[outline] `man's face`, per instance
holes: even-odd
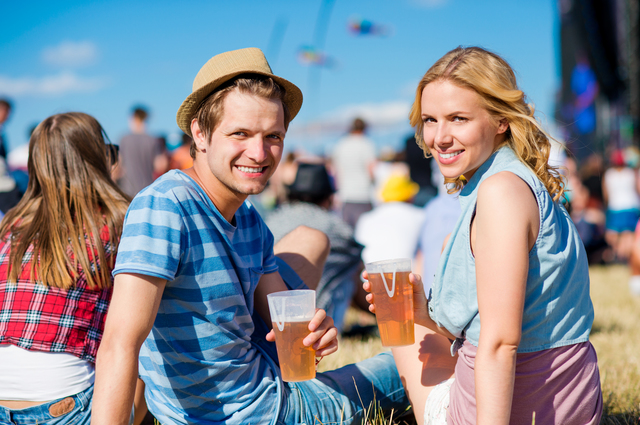
[[[209,143],[202,137],[194,137],[199,151],[198,156],[203,155],[211,174],[205,177],[208,188],[216,196],[226,196],[230,195],[243,200],[250,194],[258,194],[263,191],[278,165],[282,155],[285,132],[283,107],[280,100],[272,100],[234,90],[224,98],[222,119],[213,132]]]

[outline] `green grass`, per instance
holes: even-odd
[[[628,290],[629,270],[624,266],[591,267],[591,294],[595,311],[595,317],[591,340],[597,352],[601,378],[604,404],[604,412],[601,425],[640,425],[640,298],[631,296]],[[376,336],[341,338],[339,352],[325,358],[319,365],[319,371],[331,370],[372,356],[385,350]],[[375,318],[365,313],[354,310],[349,310],[346,320],[347,325],[368,325],[375,324]],[[376,425],[403,425],[406,421],[385,420],[374,406],[369,406],[367,424]]]

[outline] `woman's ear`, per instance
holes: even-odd
[[[499,120],[498,127],[498,134],[502,134],[506,132],[509,128],[509,123],[506,118],[502,118]]]

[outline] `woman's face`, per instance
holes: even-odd
[[[468,180],[472,177],[475,172],[491,155],[498,144],[504,140],[506,131],[508,127],[506,120],[498,121],[492,117],[482,105],[480,96],[473,90],[459,87],[447,81],[440,80],[427,84],[422,93],[421,104],[424,141],[436,160],[443,175],[447,178],[457,178],[462,175]]]

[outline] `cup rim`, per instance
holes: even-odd
[[[307,296],[311,293],[315,293],[317,291],[310,289],[300,289],[296,290],[279,291],[267,294],[267,298],[293,297],[303,296]]]
[[[409,258],[395,258],[397,259],[382,260],[366,263],[365,264],[365,268],[369,273],[371,269],[379,269],[384,268],[384,266],[396,263],[404,264],[402,263],[408,263],[408,270],[404,270],[404,266],[400,268],[402,269],[397,271],[411,271],[412,264],[412,260]]]

